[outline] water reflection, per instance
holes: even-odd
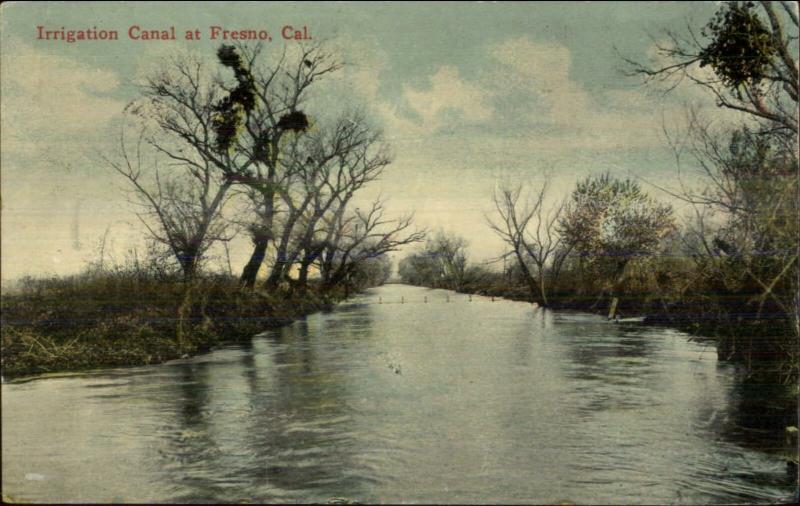
[[[675,331],[612,324],[592,315],[555,313],[525,304],[402,286],[387,286],[338,307],[207,355],[157,366],[3,385],[3,493],[39,501],[132,502],[326,502],[336,496],[365,502],[552,503],[563,500],[596,503],[698,503],[784,500],[791,496],[791,487],[773,427],[786,421],[760,417],[752,399],[765,390],[738,382],[732,368],[718,364],[715,355]]]

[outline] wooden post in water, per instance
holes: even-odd
[[[608,319],[611,320],[614,318],[616,311],[618,303],[618,297],[613,297],[612,301],[608,316]]]
[[[401,296],[401,304],[404,304],[404,296]]]
[[[379,304],[382,304],[382,297],[379,297]]]
[[[424,302],[427,303],[427,296],[424,297]]]
[[[472,300],[472,296],[473,295],[469,294],[469,302],[473,301]]]
[[[449,295],[450,294],[446,295],[446,302],[448,302],[449,304],[450,299]]]
[[[493,302],[494,302],[494,298],[492,295],[491,300]]]

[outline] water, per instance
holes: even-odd
[[[611,324],[596,316],[545,311],[526,304],[419,288],[388,284],[340,305],[337,309],[205,355],[162,365],[40,379],[2,385],[2,492],[22,500],[57,502],[325,502],[337,497],[363,502],[490,503],[697,503],[786,501],[793,492],[784,461],[767,447],[775,443],[765,437],[761,444],[742,445],[735,437],[736,393],[732,368],[717,363],[715,351],[673,330]]]

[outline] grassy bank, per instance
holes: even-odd
[[[796,384],[798,376],[798,348],[791,327],[792,321],[769,301],[760,306],[753,303],[758,293],[729,293],[722,290],[685,290],[673,293],[668,290],[655,290],[647,283],[630,282],[616,294],[618,301],[615,313],[620,317],[643,317],[645,324],[669,326],[689,333],[699,339],[709,340],[714,343],[720,359],[740,365],[748,376],[760,376],[763,381],[789,385]],[[610,295],[599,290],[582,290],[579,282],[566,277],[548,296],[548,307],[555,309],[584,311],[607,316],[613,299]],[[517,279],[499,273],[481,272],[480,275],[468,276],[458,291],[525,301],[532,301],[529,288]],[[536,302],[542,303],[540,297],[535,297]]]
[[[333,306],[338,296],[310,289],[302,295],[286,292],[242,291],[236,279],[223,276],[202,277],[188,287],[178,277],[155,277],[131,271],[113,273],[101,271],[67,277],[43,279],[24,279],[15,288],[2,295],[0,327],[2,338],[1,370],[4,377],[111,367],[153,364],[208,350],[221,343],[248,338],[259,332],[288,323],[301,316]]]

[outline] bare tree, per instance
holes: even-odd
[[[293,249],[287,261],[287,268],[299,260],[299,273],[298,281],[302,288],[307,282],[309,269],[335,241],[349,204],[357,192],[367,184],[379,177],[383,170],[391,162],[391,156],[380,132],[368,126],[364,118],[359,114],[342,116],[336,123],[331,133],[317,138],[316,160],[320,160],[319,183],[305,215],[302,219]]]
[[[264,62],[262,45],[249,46],[242,44],[235,46],[221,45],[217,54],[219,64],[233,72],[234,80],[211,70],[196,56],[172,57],[161,70],[149,76],[142,85],[142,98],[128,106],[130,110],[154,126],[148,139],[153,146],[172,160],[197,169],[207,166],[220,173],[228,182],[245,185],[260,197],[256,210],[260,220],[250,229],[254,249],[241,275],[243,286],[252,287],[274,234],[273,227],[280,184],[290,169],[281,164],[286,138],[303,134],[309,126],[309,118],[302,109],[309,87],[316,81],[341,67],[333,57],[318,46],[302,46],[294,57],[288,57],[286,52],[270,62]]]
[[[519,184],[515,189],[505,185],[494,191],[493,199],[499,220],[495,221],[487,217],[487,221],[490,227],[511,249],[510,253],[516,260],[525,282],[528,286],[531,298],[534,299],[540,292],[540,288],[525,259],[524,235],[529,223],[536,211],[536,207],[541,206],[541,201],[534,202],[533,208],[526,202],[520,203],[522,188]]]
[[[544,201],[547,194],[548,184],[544,183],[537,194],[529,199],[523,199],[524,186],[520,184],[515,187],[503,186],[494,193],[493,197],[498,219],[487,218],[490,227],[511,249],[509,254],[515,258],[525,281],[529,288],[532,299],[540,296],[543,304],[548,305],[547,292],[549,286],[555,283],[569,249],[562,248],[562,239],[556,228],[564,207],[563,201],[545,213]],[[536,273],[531,272],[530,263],[536,268]]]
[[[557,284],[564,262],[572,250],[572,246],[565,243],[558,229],[559,223],[565,208],[565,204],[563,200],[557,203],[546,212],[542,204],[547,192],[547,183],[544,183],[536,198],[535,215],[535,229],[527,233],[523,245],[537,271],[543,304],[548,305],[547,293],[549,289]]]
[[[286,216],[268,284],[274,285],[282,279],[289,279],[289,273],[302,251],[309,248],[316,234],[319,221],[326,213],[333,212],[333,205],[342,196],[347,201],[368,182],[374,180],[390,161],[387,148],[383,142],[380,132],[371,127],[361,113],[346,113],[339,117],[330,127],[320,126],[294,149],[288,151],[285,164],[294,164],[296,168],[288,173],[296,174],[295,179],[280,192],[286,208]],[[300,263],[300,285],[305,284],[311,259],[303,259]]]
[[[220,214],[226,202],[226,196],[231,185],[229,181],[220,181],[207,161],[190,165],[182,164],[176,167],[178,174],[164,176],[154,160],[149,182],[143,171],[142,136],[138,140],[134,155],[128,152],[123,134],[119,139],[120,161],[106,158],[106,162],[129,182],[134,193],[136,203],[144,209],[138,216],[154,240],[168,247],[181,267],[185,280],[190,281],[195,277],[199,263],[208,249],[214,242],[228,239],[226,231],[227,226]]]
[[[425,231],[410,231],[413,221],[413,214],[396,219],[386,219],[384,205],[381,199],[375,199],[367,212],[356,208],[352,214],[336,213],[331,219],[332,237],[326,244],[319,262],[324,285],[329,288],[339,284],[344,284],[346,289],[350,288],[349,278],[360,262],[394,251],[405,245],[423,241],[426,235]]]
[[[275,198],[288,195],[279,180],[284,174],[296,169],[298,165],[282,164],[282,141],[287,137],[304,133],[309,125],[309,118],[302,109],[309,87],[325,75],[337,71],[341,65],[330,55],[317,46],[302,47],[298,55],[289,61],[285,56],[271,65],[257,66],[258,51],[242,47],[241,51],[248,63],[246,69],[252,79],[255,101],[262,107],[255,107],[247,113],[243,123],[246,134],[237,138],[237,151],[241,151],[246,158],[254,161],[254,170],[238,180],[252,187],[261,198],[260,213],[262,220],[259,227],[254,228],[253,240],[254,248],[250,258],[242,273],[242,284],[252,288],[270,242],[276,237],[273,228],[275,213]]]

